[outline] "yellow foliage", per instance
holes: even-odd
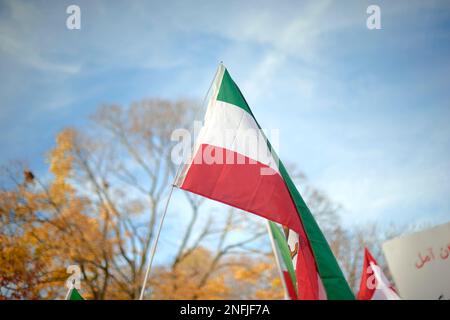
[[[62,202],[66,196],[73,193],[73,189],[67,181],[71,173],[73,161],[73,157],[71,153],[73,146],[75,134],[73,130],[67,129],[58,134],[56,141],[57,141],[56,147],[50,152],[49,159],[49,170],[55,176],[52,184],[50,187],[50,193],[54,202],[57,204],[63,203]]]
[[[211,263],[213,258],[209,250],[200,247],[179,263],[174,269],[170,268],[163,268],[157,271],[157,275],[154,276],[152,282],[153,298],[158,299],[227,299],[230,288],[227,286],[224,274],[211,273],[205,281],[204,278],[210,270]]]
[[[73,264],[82,265],[84,278],[82,293],[86,299],[98,298],[123,299],[135,297],[140,288],[143,272],[134,274],[124,267],[134,266],[139,269],[139,260],[116,259],[119,254],[131,254],[130,244],[136,236],[132,229],[120,230],[113,204],[103,199],[96,202],[80,196],[73,185],[75,131],[65,130],[57,136],[55,148],[48,154],[49,170],[52,176],[46,188],[31,172],[27,172],[23,183],[19,183],[14,190],[0,191],[0,289],[0,299],[10,298],[23,299],[48,299],[63,298],[66,290],[64,285],[67,278],[66,267]],[[281,282],[270,257],[252,258],[243,255],[233,259],[229,258],[217,263],[214,251],[202,247],[198,247],[174,265],[165,265],[156,270],[149,283],[154,299],[235,299],[244,298],[281,299],[283,295]],[[129,217],[134,217],[147,209],[142,201],[132,200],[122,205]],[[100,281],[106,274],[109,278],[108,287],[102,290]],[[120,266],[110,273],[108,267],[120,260],[125,266]]]

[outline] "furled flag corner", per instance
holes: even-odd
[[[81,295],[76,288],[72,288],[70,293],[68,301],[69,300],[85,300]]]
[[[394,288],[389,281],[385,276],[381,269],[367,248],[365,248],[364,260],[362,274],[361,278],[360,289],[357,298],[359,300],[399,300],[400,298],[397,294]]]

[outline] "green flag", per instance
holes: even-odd
[[[71,291],[69,298],[69,300],[85,300],[76,289],[77,288],[72,288]]]

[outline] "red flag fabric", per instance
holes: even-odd
[[[400,298],[397,294],[394,288],[389,281],[385,276],[378,264],[371,254],[367,248],[365,248],[364,260],[361,281],[360,285],[360,289],[357,298],[359,300],[399,300]]]

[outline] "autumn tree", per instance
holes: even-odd
[[[88,130],[65,129],[58,135],[55,148],[49,153],[48,161],[51,178],[44,181],[36,174],[23,167],[24,177],[10,171],[8,175],[10,187],[2,191],[1,227],[4,235],[1,246],[2,270],[2,296],[16,298],[54,298],[63,296],[65,269],[68,265],[75,264],[80,266],[83,277],[83,292],[87,298],[100,299],[136,299],[139,294],[148,260],[149,249],[154,239],[156,224],[159,220],[176,167],[169,157],[173,142],[169,139],[174,128],[187,127],[193,120],[194,102],[188,101],[144,100],[126,108],[114,105],[103,106],[94,115]],[[184,192],[185,204],[180,212],[170,212],[182,218],[177,231],[177,247],[173,250],[169,270],[175,276],[196,256],[200,262],[204,258],[208,267],[203,269],[196,279],[197,294],[191,298],[199,298],[215,294],[204,288],[212,289],[223,260],[251,249],[251,245],[261,239],[265,234],[249,215],[237,214],[232,210],[225,212],[221,215],[201,210],[204,200]],[[39,259],[33,270],[22,270],[18,267],[30,266],[26,259]],[[172,290],[176,290],[182,283],[174,283]],[[38,270],[49,273],[46,279]],[[205,242],[209,245],[206,249],[200,250]],[[33,286],[33,293],[24,293]],[[159,284],[151,281],[149,288]],[[16,233],[18,224],[22,233]],[[38,251],[46,254],[37,256]]]
[[[0,193],[0,298],[29,299],[52,299],[64,297],[67,265],[78,265],[82,273],[82,294],[89,299],[136,299],[139,295],[155,234],[177,167],[170,158],[172,149],[171,132],[177,128],[189,128],[194,120],[198,103],[187,100],[172,101],[150,98],[127,106],[105,105],[98,109],[85,127],[65,129],[58,134],[55,145],[47,157],[50,176],[19,164],[6,167],[2,174],[3,184]],[[248,299],[252,298],[279,299],[283,298],[283,288],[275,265],[263,219],[225,206],[211,208],[202,197],[180,191],[169,212],[161,245],[167,244],[164,261],[158,263],[147,287],[146,296],[159,299]],[[294,166],[289,166],[291,174],[328,240],[352,288],[356,290],[359,279],[364,244],[377,249],[388,235],[371,226],[349,230],[343,227],[340,218],[343,209],[322,192],[311,185],[302,172]],[[374,251],[375,256],[380,257],[380,252]]]

